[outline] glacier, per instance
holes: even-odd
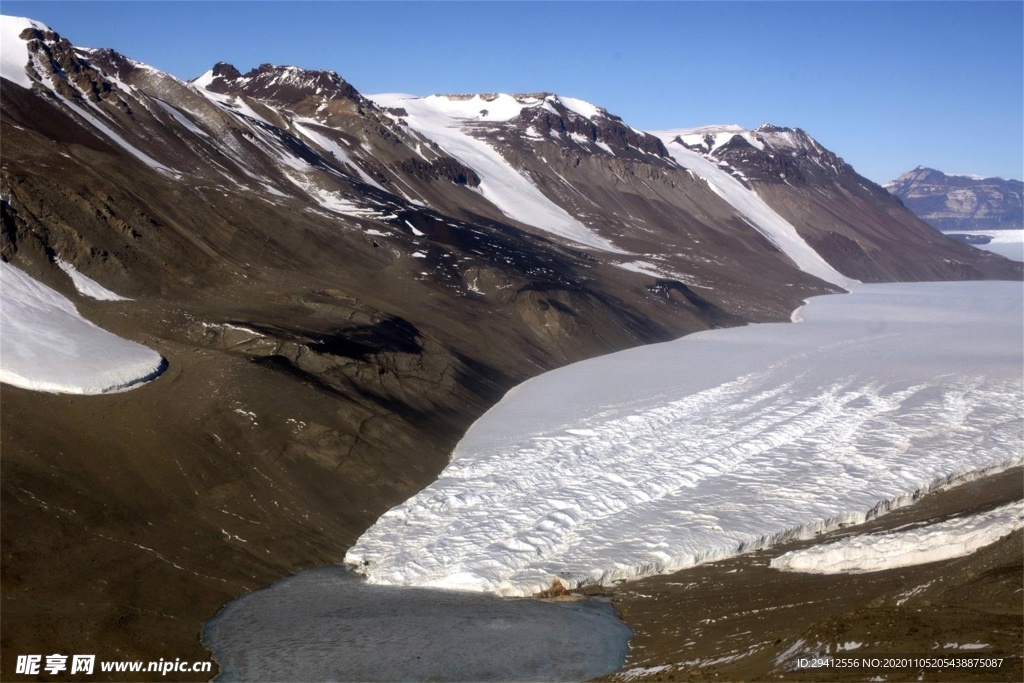
[[[164,359],[156,352],[140,344],[118,337],[83,318],[70,300],[9,263],[0,261],[0,331],[0,382],[36,391],[76,394],[101,394],[134,388],[158,376],[166,366]],[[75,284],[80,288],[85,281],[76,279]]]
[[[436,483],[383,515],[350,549],[345,560],[372,583],[446,588],[520,596],[538,594],[557,582],[569,588],[677,570],[873,517],[950,483],[1022,463],[1024,297],[1018,281],[858,285],[850,294],[813,297],[794,316],[795,324],[765,324],[699,333],[674,341],[592,359],[541,375],[516,387],[469,429]]]

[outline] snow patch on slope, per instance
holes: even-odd
[[[19,37],[21,32],[28,28],[34,28],[45,31],[51,30],[45,25],[29,19],[6,16],[0,16],[0,76],[29,89],[33,83],[25,70],[25,66],[31,63],[33,59],[26,42]],[[128,142],[109,125],[105,124],[101,119],[109,120],[106,114],[92,103],[83,92],[82,101],[86,107],[81,107],[59,94],[55,88],[51,76],[39,82],[51,91],[52,95],[62,102],[72,111],[113,142],[152,168],[170,175],[178,175],[173,170],[163,165]],[[81,93],[81,89],[71,80],[67,82]],[[119,86],[126,90],[132,89],[118,80]],[[87,108],[95,113],[90,113]]]
[[[611,252],[622,252],[611,243],[598,235],[547,197],[526,177],[520,173],[493,147],[483,140],[472,137],[465,125],[468,118],[480,116],[479,109],[473,114],[473,109],[484,104],[498,105],[494,117],[485,120],[501,120],[513,107],[501,98],[509,98],[521,111],[524,105],[511,96],[501,96],[493,102],[477,101],[478,96],[467,100],[453,100],[444,96],[417,97],[400,94],[370,95],[371,100],[384,108],[404,108],[408,113],[405,118],[409,126],[434,142],[448,154],[474,170],[481,179],[479,190],[485,198],[510,218],[582,245]]]
[[[77,291],[84,295],[97,300],[112,301],[126,301],[130,299],[119,295],[107,289],[95,281],[81,273],[70,264],[59,257],[56,261],[57,265],[70,277]]]
[[[159,354],[141,345],[113,335],[81,317],[74,305],[58,292],[40,283],[19,269],[5,262],[0,262],[0,329],[0,381],[23,388],[53,393],[98,394],[125,390],[155,378],[166,364]]]
[[[787,553],[771,560],[771,567],[781,570],[824,574],[870,572],[927,563],[969,555],[1024,526],[1024,504],[1017,502],[985,513],[953,519],[921,527],[891,533],[849,537],[835,542]]]
[[[180,111],[171,105],[157,98],[151,98],[152,103],[153,102],[178,122],[182,127],[194,134],[202,137],[209,138],[209,134],[200,128]]]
[[[692,171],[706,182],[710,188],[738,211],[756,229],[784,253],[803,271],[845,289],[849,289],[860,282],[842,275],[829,264],[800,236],[795,228],[754,192],[708,158],[683,146],[677,139],[681,136],[692,135],[692,129],[649,132],[661,139],[672,157],[682,166]]]
[[[471,427],[438,480],[412,499],[386,513],[352,547],[345,559],[373,583],[428,586],[526,596],[549,588],[555,578],[570,587],[671,571],[865,519],[914,500],[915,494],[979,472],[1021,463],[1024,428],[1020,420],[1024,297],[1018,282],[863,285],[847,296],[814,297],[802,311],[803,323],[758,325],[697,333],[679,340],[605,356],[547,373],[518,386]]]
[[[87,106],[97,113],[93,114],[59,94],[51,85],[47,85],[54,97],[61,101],[71,111],[82,118],[89,124],[118,146],[153,169],[177,177],[177,172],[165,166],[140,150],[129,142],[100,119],[107,116],[86,98],[82,98]]]
[[[556,98],[568,109],[586,118],[591,119],[601,114],[601,109],[589,102],[575,98],[562,96]]]
[[[759,150],[764,150],[764,143],[747,130],[737,124],[727,124],[670,131],[678,136],[686,145],[697,147],[710,147],[707,152],[713,152],[730,141],[734,136],[739,136]]]
[[[378,189],[386,191],[379,183],[370,176],[359,166],[348,152],[328,137],[314,130],[313,126],[319,124],[314,119],[298,118],[293,123],[295,130],[321,150],[334,156],[336,160],[352,168],[362,181]]]

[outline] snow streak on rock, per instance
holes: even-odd
[[[802,323],[761,325],[699,333],[677,341],[606,356],[548,373],[517,387],[470,429],[437,482],[385,515],[351,549],[346,559],[376,583],[430,586],[523,595],[544,591],[556,578],[568,587],[669,571],[759,548],[844,523],[857,522],[913,499],[914,494],[984,470],[1021,463],[1024,432],[1019,416],[1021,402],[1022,294],[1019,282],[863,285],[852,294],[813,298],[802,311]]]
[[[69,263],[59,258],[56,261],[57,265],[70,277],[77,291],[81,294],[97,300],[110,301],[125,301],[130,299],[119,295],[106,288],[77,270]]]
[[[1024,504],[1016,502],[985,513],[957,518],[925,526],[890,533],[848,537],[832,543],[787,553],[771,560],[771,566],[781,570],[828,574],[839,573],[870,572],[927,563],[969,555],[1024,526]]]
[[[0,262],[0,284],[3,288],[0,309],[0,381],[27,389],[56,393],[97,394],[129,389],[154,378],[164,369],[164,362],[159,354],[141,345],[113,335],[81,317],[74,305],[58,292],[38,282],[19,269],[5,262]]]
[[[471,134],[471,123],[486,121],[504,121],[514,117],[526,106],[543,106],[544,100],[535,98],[527,105],[508,95],[502,95],[486,103],[477,96],[465,100],[442,96],[417,97],[399,94],[372,95],[371,100],[384,107],[405,109],[407,125],[435,143],[448,154],[474,170],[481,178],[479,189],[486,199],[512,219],[538,228],[560,237],[592,248],[621,253],[619,249],[597,234],[543,194],[532,181],[513,167],[493,146]]]
[[[694,131],[702,131],[706,129],[682,129],[665,131],[651,131],[651,134],[661,138],[669,152],[678,163],[704,180],[712,190],[736,209],[756,229],[791,259],[801,270],[845,289],[849,289],[860,282],[840,274],[802,238],[794,227],[773,209],[751,189],[746,187],[728,172],[719,167],[718,162],[688,148],[679,142],[695,135]],[[730,139],[736,133],[730,129],[726,133]]]

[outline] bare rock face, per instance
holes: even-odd
[[[901,200],[907,208],[934,227],[944,232],[1013,229],[1024,229],[1024,183],[1019,180],[958,175],[949,175],[933,169],[919,167],[884,185],[886,189]]]
[[[358,106],[370,106],[358,91],[333,71],[312,71],[290,66],[281,66],[265,63],[243,75],[232,65],[222,62],[215,65],[210,73],[211,78],[205,88],[223,94],[241,93],[252,98],[289,107],[300,112],[311,99],[318,103],[324,100],[347,100]]]
[[[196,637],[201,623],[229,599],[302,568],[341,561],[347,548],[378,516],[434,479],[465,428],[517,382],[568,362],[718,326],[784,320],[803,299],[839,288],[804,271],[698,174],[676,162],[660,139],[591,104],[550,94],[454,96],[383,106],[332,72],[263,65],[246,73],[222,62],[189,84],[110,50],[76,48],[51,30],[29,27],[19,32],[29,54],[24,70],[1,79],[0,255],[74,299],[83,315],[111,331],[154,347],[170,364],[162,378],[134,392],[84,400],[1,387],[4,599],[0,670],[7,673],[19,652],[119,652],[125,659],[204,658]],[[692,148],[745,182],[837,270],[865,281],[1020,276],[1020,266],[945,239],[800,130],[766,127],[725,138],[696,136]],[[80,298],[57,259],[133,300],[112,304]]]

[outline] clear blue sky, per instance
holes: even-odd
[[[766,122],[803,128],[872,179],[881,183],[920,164],[951,172],[1022,178],[1024,169],[1024,2],[542,2],[31,2],[1,0],[0,12],[40,19],[77,45],[112,48],[185,79],[197,76],[218,61],[232,62],[243,72],[263,62],[335,70],[362,92],[517,92],[546,90],[589,100],[622,117],[634,127],[650,129],[733,122],[750,127]]]

